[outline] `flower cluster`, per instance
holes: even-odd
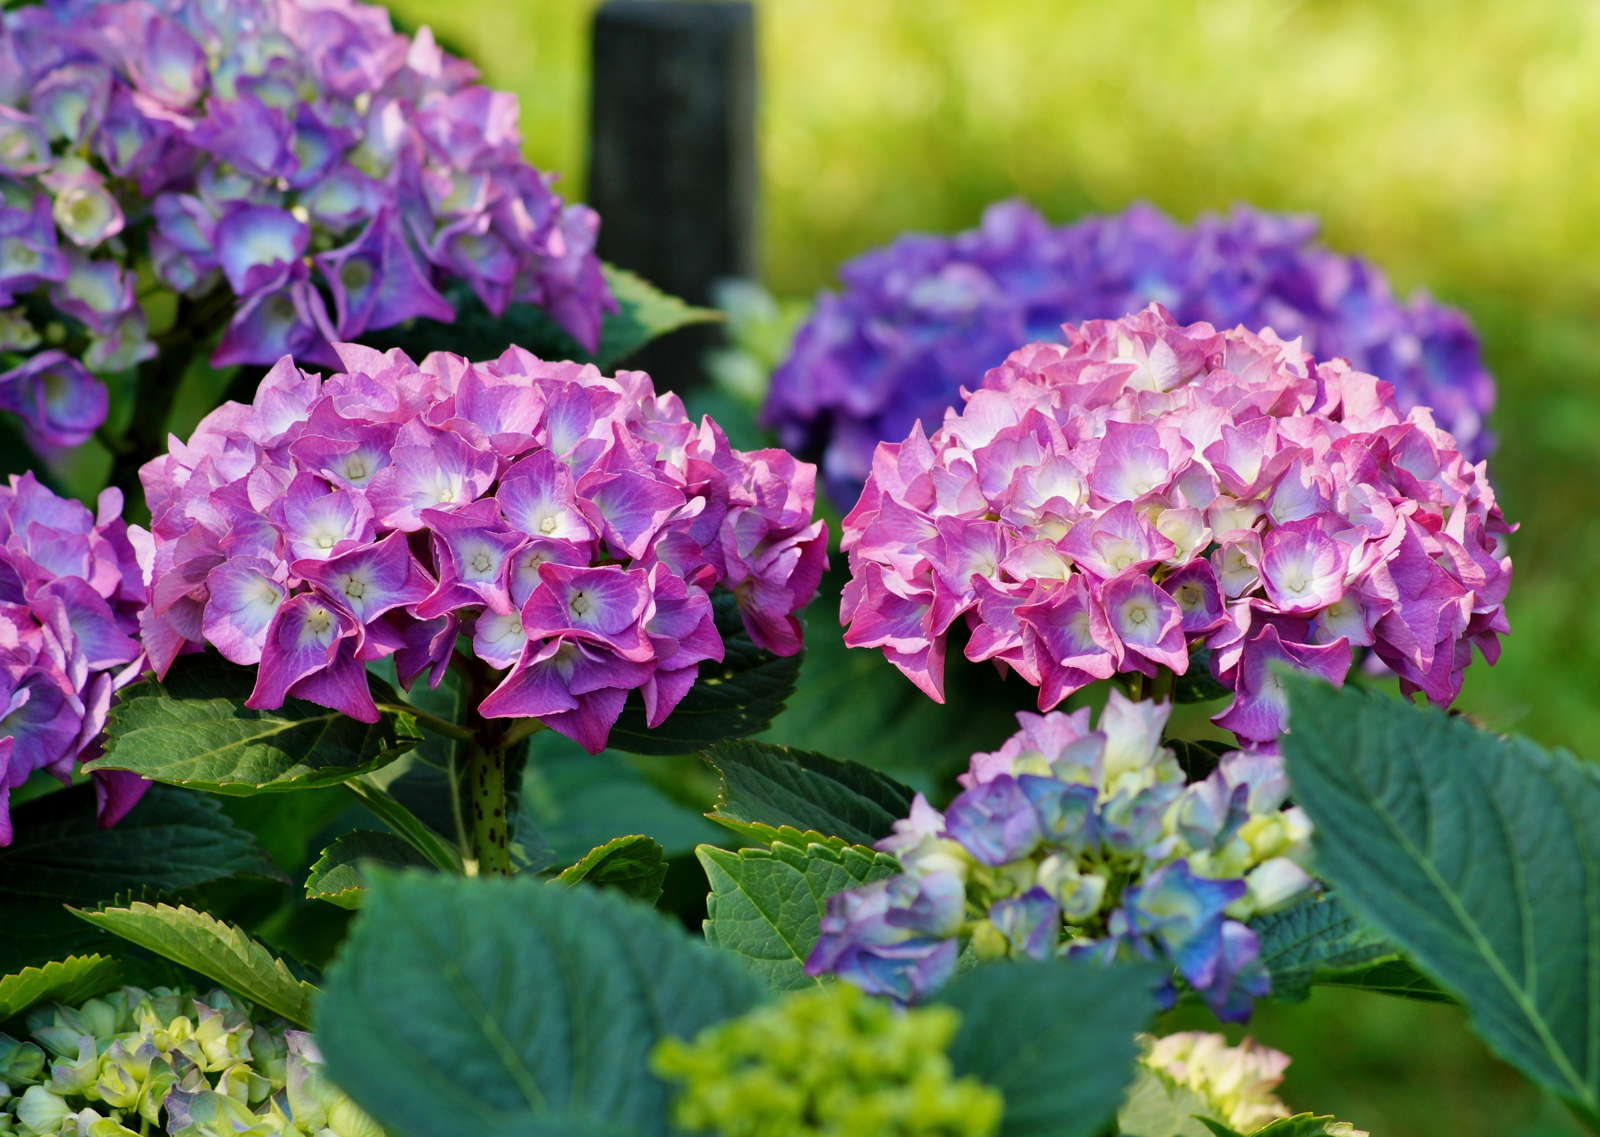
[[[159,674],[188,646],[208,642],[234,663],[260,666],[249,706],[270,709],[294,695],[372,722],[378,717],[363,665],[392,655],[405,687],[424,674],[436,685],[457,652],[458,632],[470,637],[471,668],[507,672],[476,709],[486,717],[535,717],[594,751],[601,748],[630,691],[639,690],[651,726],[663,720],[694,683],[700,663],[724,656],[709,594],[719,586],[731,592],[753,641],[774,653],[793,654],[802,646],[796,612],[812,597],[826,561],[826,526],[813,518],[815,469],[778,450],[735,451],[711,419],[692,423],[675,394],[658,395],[641,371],[604,376],[591,365],[542,362],[518,347],[484,364],[437,352],[417,365],[402,353],[339,345],[345,372],[323,379],[283,359],[265,377],[251,406],[228,402],[141,471],[155,540],[151,603],[143,620],[146,647]]]
[[[202,996],[171,989],[124,988],[73,1007],[58,1005],[38,1009],[27,1017],[31,1039],[20,1041],[0,1033],[0,1131],[20,1137],[131,1137],[151,1133],[177,1137],[220,1137],[244,1133],[257,1137],[382,1137],[381,1129],[323,1076],[321,1057],[311,1036],[276,1021],[252,1022],[248,1009],[219,989]]]
[[[1289,903],[1313,886],[1302,864],[1308,855],[1309,822],[1298,808],[1282,809],[1288,789],[1280,757],[1265,753],[1230,752],[1205,779],[1188,785],[1172,752],[1159,744],[1171,705],[1126,700],[1113,691],[1095,730],[1088,711],[1018,716],[1022,729],[998,751],[974,755],[960,792],[941,814],[919,795],[910,812],[877,847],[898,856],[903,873],[831,897],[807,970],[811,975],[836,974],[869,991],[910,1003],[947,981],[965,944],[981,958],[1074,956],[1155,959],[1172,966],[1222,1017],[1241,1020],[1270,985],[1255,935],[1241,920]]]
[[[1221,1034],[1201,1032],[1182,1032],[1160,1037],[1142,1037],[1141,1065],[1171,1084],[1191,1091],[1214,1110],[1216,1119],[1244,1134],[1278,1119],[1291,1116],[1291,1112],[1274,1094],[1290,1061],[1288,1055],[1245,1038],[1238,1046],[1231,1046]]]
[[[1182,1032],[1160,1037],[1142,1036],[1141,1068],[1167,1085],[1188,1091],[1209,1107],[1214,1118],[1241,1134],[1251,1134],[1274,1122],[1291,1116],[1291,1110],[1274,1095],[1290,1062],[1288,1055],[1247,1038],[1232,1047],[1220,1033]],[[1320,1123],[1315,1132],[1334,1137],[1370,1137],[1348,1123],[1300,1115],[1311,1124]],[[1309,1124],[1298,1132],[1312,1132]]]
[[[96,516],[80,503],[58,497],[27,472],[0,489],[0,846],[12,841],[8,796],[37,770],[46,770],[67,783],[77,763],[94,758],[113,694],[139,675],[145,658],[137,640],[138,616],[147,596],[134,542],[144,543],[147,535],[121,521],[122,496],[115,488],[103,491]],[[95,772],[101,824],[112,825],[139,799],[148,784],[130,772]]]
[[[1394,384],[1401,409],[1427,405],[1468,456],[1481,459],[1493,445],[1483,423],[1496,395],[1467,318],[1423,295],[1397,302],[1381,272],[1365,261],[1336,254],[1317,244],[1315,220],[1238,208],[1228,217],[1205,216],[1187,228],[1147,205],[1053,229],[1023,202],[992,205],[978,229],[952,237],[906,236],[843,267],[843,294],[823,294],[773,381],[765,415],[788,448],[807,455],[820,454],[826,485],[842,509],[853,501],[869,471],[873,447],[879,440],[903,438],[914,422],[937,423],[965,386],[1021,343],[1059,338],[1062,323],[1116,318],[1158,301],[1183,321],[1275,329],[1284,338],[1300,337],[1318,358],[1339,357]]]
[[[786,994],[781,1000],[705,1030],[693,1042],[666,1038],[651,1056],[657,1074],[683,1086],[674,1106],[674,1121],[685,1130],[736,1137],[990,1137],[998,1131],[1004,1101],[998,1091],[971,1078],[955,1078],[946,1050],[960,1022],[957,1013],[949,1007],[926,1007],[903,1013],[844,984]]]
[[[592,251],[599,222],[591,210],[563,202],[520,155],[515,98],[478,85],[472,66],[441,51],[425,30],[412,40],[393,32],[385,9],[348,0],[179,0],[154,6],[141,0],[66,0],[7,10],[0,20],[0,350],[27,357],[0,376],[0,405],[25,415],[44,443],[81,443],[105,416],[105,392],[88,375],[122,370],[154,354],[138,284],[145,251],[159,283],[229,320],[213,364],[268,364],[286,352],[331,363],[330,343],[419,316],[449,320],[453,309],[438,289],[448,280],[463,280],[492,311],[523,300],[541,306],[592,350],[604,311],[615,307]]]
[[[953,624],[966,621],[966,658],[995,661],[1038,687],[1041,710],[1090,683],[1122,672],[1167,681],[1200,662],[1236,697],[1216,721],[1248,742],[1271,742],[1282,732],[1284,696],[1269,666],[1278,660],[1341,682],[1360,647],[1397,673],[1403,688],[1445,705],[1456,696],[1475,644],[1489,661],[1496,659],[1511,565],[1502,548],[1509,531],[1481,464],[1470,464],[1423,407],[1401,415],[1388,384],[1338,361],[1320,364],[1271,332],[1215,331],[1208,323],[1181,326],[1155,304],[1140,314],[1067,328],[1068,344],[1033,344],[1013,352],[929,438],[918,425],[904,442],[879,446],[863,496],[843,524],[851,574],[841,605],[847,645],[877,648],[928,695],[942,701],[944,656]]]

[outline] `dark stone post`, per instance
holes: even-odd
[[[752,277],[757,273],[756,234],[758,171],[755,136],[756,80],[755,17],[751,3],[696,0],[609,0],[598,9],[593,23],[588,201],[601,213],[600,254],[618,266],[635,271],[662,289],[697,304],[709,304],[713,282],[728,277]],[[694,327],[666,337],[628,362],[656,373],[659,387],[685,389],[701,381],[700,355],[720,338],[715,327]]]

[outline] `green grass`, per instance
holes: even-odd
[[[1600,758],[1600,328],[1600,167],[1594,141],[1600,109],[1600,7],[1544,1],[1517,5],[1445,0],[1121,0],[1117,1],[777,0],[760,4],[765,283],[782,294],[806,294],[831,282],[839,261],[906,230],[969,227],[990,200],[1020,194],[1058,221],[1147,198],[1183,217],[1238,202],[1319,213],[1332,246],[1373,257],[1403,290],[1421,286],[1468,311],[1480,327],[1502,397],[1494,423],[1502,442],[1490,472],[1517,533],[1510,636],[1498,667],[1473,666],[1461,705],[1490,728],[1514,730]],[[1261,1028],[1295,1052],[1303,1104],[1338,1109],[1379,1134],[1547,1132],[1532,1097],[1467,1039],[1456,1012],[1331,995],[1268,1015]],[[425,22],[480,63],[491,82],[520,94],[528,154],[581,197],[590,3],[573,0],[401,0],[393,6],[409,21]],[[1338,1101],[1321,1101],[1309,1091],[1334,1092],[1322,1069],[1338,1070]]]

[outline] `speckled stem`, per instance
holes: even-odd
[[[467,824],[472,856],[478,875],[510,875],[509,828],[507,815],[506,771],[508,750],[500,723],[480,720],[480,729],[468,755],[466,774],[466,802]]]

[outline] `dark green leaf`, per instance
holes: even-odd
[[[999,1137],[1089,1137],[1100,1132],[1124,1098],[1124,1090],[1133,1077],[1138,1050],[1134,1038],[1156,1012],[1155,987],[1163,979],[1157,969],[1140,965],[1105,966],[1085,960],[1002,962],[974,968],[958,976],[938,999],[959,1009],[963,1018],[949,1052],[956,1073],[974,1077],[1002,1091],[1006,1105]]]
[[[121,978],[121,969],[116,959],[94,953],[86,956],[72,956],[35,967],[29,967],[0,979],[0,1022],[14,1017],[46,1000],[74,1004],[117,986]]]
[[[520,801],[516,832],[524,833],[536,828],[551,851],[549,864],[571,863],[620,832],[647,834],[660,842],[668,858],[688,854],[700,843],[720,839],[720,830],[703,816],[704,805],[691,806],[670,796],[635,766],[654,759],[631,759],[610,750],[591,756],[563,737],[547,730],[532,738]]]
[[[593,850],[557,875],[556,881],[569,885],[585,882],[600,887],[613,888],[624,894],[652,905],[659,899],[668,868],[662,846],[652,838],[641,835],[618,836]]]
[[[187,907],[136,902],[124,907],[105,908],[94,911],[76,910],[77,915],[91,924],[209,978],[241,996],[307,1028],[311,1022],[311,998],[317,989],[294,976],[285,963],[235,926]]]
[[[732,597],[720,591],[713,596],[717,627],[726,645],[723,661],[701,663],[696,683],[658,728],[646,726],[643,704],[637,693],[632,693],[608,741],[613,749],[644,755],[692,754],[725,740],[743,738],[768,728],[795,686],[803,655],[780,657],[756,647],[745,630]]]
[[[322,900],[346,908],[360,908],[366,887],[364,864],[373,862],[390,867],[427,867],[429,863],[410,843],[393,834],[364,830],[356,830],[342,835],[324,850],[320,858],[312,865],[305,884],[307,898]]]
[[[281,878],[249,833],[227,818],[217,801],[202,794],[154,785],[132,811],[113,828],[101,830],[94,817],[94,792],[87,785],[34,802],[14,813],[15,842],[0,852],[0,970],[8,971],[104,946],[106,939],[71,916],[62,905],[93,906],[133,895],[152,896],[169,894],[240,875]]]
[[[691,1037],[707,1025],[748,1009],[761,997],[760,984],[734,961],[696,941],[659,913],[608,890],[558,888],[533,877],[489,880],[375,873],[369,897],[341,956],[330,971],[318,1009],[318,1036],[332,1079],[393,1133],[417,1137],[452,1137],[464,1133],[529,1137],[588,1134],[668,1135],[669,1088],[647,1072],[647,1054],[664,1035]]]
[[[457,315],[449,323],[423,319],[369,334],[364,341],[382,349],[400,347],[417,360],[436,350],[452,351],[476,360],[496,358],[510,345],[522,346],[543,359],[593,362],[608,370],[653,339],[688,325],[718,321],[722,316],[713,310],[694,307],[655,288],[636,274],[603,263],[602,270],[620,310],[605,315],[598,352],[590,354],[544,311],[530,304],[512,304],[501,316],[491,313],[466,285],[459,283],[444,290]]]
[[[1173,688],[1173,700],[1178,703],[1209,702],[1234,695],[1233,689],[1218,682],[1212,675],[1210,664],[1210,650],[1202,647],[1191,651],[1189,665],[1184,675],[1175,677]]]
[[[1351,688],[1337,690],[1299,676],[1286,675],[1293,729],[1283,741],[1295,797],[1315,822],[1315,848],[1320,869],[1346,903],[1405,950],[1421,969],[1465,1004],[1479,1033],[1503,1057],[1560,1097],[1592,1125],[1600,1125],[1600,825],[1600,773],[1562,752],[1548,752],[1526,740],[1496,738],[1438,711]]]
[[[789,826],[840,837],[854,844],[869,845],[889,834],[895,821],[907,816],[914,793],[885,774],[858,764],[754,741],[737,741],[715,747],[705,755],[722,777],[722,790],[713,815],[723,823],[753,822],[771,826]]]
[[[1334,895],[1308,897],[1281,911],[1250,922],[1260,941],[1261,959],[1272,976],[1272,997],[1295,1002],[1307,997],[1311,984],[1326,983],[1434,1000],[1445,997],[1402,959],[1398,948],[1347,910]]]
[[[801,846],[779,843],[768,849],[758,848],[731,852],[705,844],[696,851],[711,887],[704,930],[707,942],[740,955],[772,986],[783,989],[801,988],[816,982],[804,972],[805,963],[815,945],[828,898],[839,891],[893,875],[899,869],[895,858],[868,848],[819,844]]]
[[[127,689],[110,711],[105,755],[85,768],[130,770],[156,781],[236,795],[317,787],[336,783],[385,764],[416,743],[415,732],[402,718],[388,712],[370,726],[330,709],[292,698],[279,710],[259,711],[243,707],[252,688],[254,671],[208,655],[181,658],[164,681],[147,680]],[[372,679],[378,702],[398,702],[394,693]]]

